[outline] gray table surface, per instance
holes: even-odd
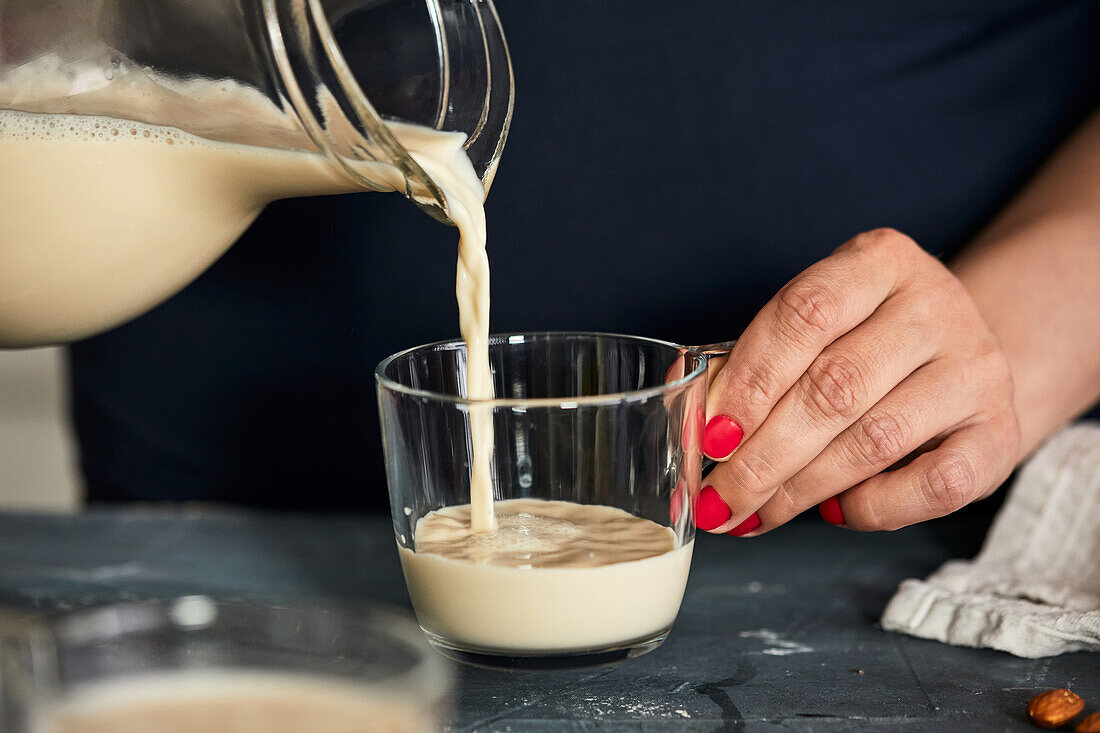
[[[1038,689],[1071,686],[1100,710],[1100,655],[1076,654],[1031,661],[988,650],[962,649],[885,632],[875,625],[885,603],[901,578],[924,575],[945,560],[977,547],[947,523],[924,525],[894,533],[860,534],[830,527],[819,521],[801,521],[758,539],[700,537],[684,604],[670,639],[655,653],[611,667],[569,672],[512,673],[463,668],[455,731],[728,731],[770,729],[799,730],[1031,730],[1021,711]],[[99,510],[77,517],[0,516],[0,601],[37,608],[63,608],[121,599],[164,597],[200,592],[222,598],[328,604],[372,599],[408,605],[388,519],[362,516],[300,516],[135,509]]]

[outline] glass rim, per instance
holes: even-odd
[[[384,372],[391,364],[416,352],[446,346],[465,346],[463,339],[447,339],[408,348],[386,357],[375,368],[374,375],[378,387],[403,395],[459,405],[472,405],[488,407],[535,408],[555,407],[566,409],[640,401],[663,394],[688,384],[706,374],[708,356],[698,349],[655,338],[597,331],[535,331],[531,332],[490,334],[488,343],[524,343],[511,341],[515,338],[546,337],[598,337],[622,339],[670,348],[682,354],[693,354],[700,362],[692,371],[677,379],[664,384],[637,390],[564,398],[506,398],[476,399],[403,385],[386,376]]]
[[[368,598],[321,607],[304,598],[273,602],[255,599],[216,597],[198,593],[156,598],[104,601],[72,609],[50,609],[19,611],[0,608],[0,642],[26,645],[32,654],[56,654],[57,649],[83,644],[110,645],[153,631],[169,630],[189,635],[225,625],[224,612],[236,612],[254,615],[259,624],[287,614],[309,619],[330,619],[356,625],[351,633],[360,631],[390,638],[404,645],[412,660],[410,665],[386,678],[372,679],[323,671],[271,666],[255,670],[307,676],[388,690],[409,689],[430,697],[433,703],[450,694],[454,679],[449,663],[427,644],[414,617],[403,608]],[[133,670],[137,675],[248,671],[253,666],[219,662],[211,664],[151,671]],[[128,674],[120,676],[109,675],[83,682],[81,686],[94,686],[109,680],[128,678]],[[44,681],[48,684],[62,683],[53,668],[53,677]],[[268,634],[271,628],[262,624],[256,627],[261,633]],[[262,641],[251,645],[262,650],[269,649]]]

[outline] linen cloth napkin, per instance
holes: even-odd
[[[1082,650],[1100,651],[1100,422],[1074,424],[1053,437],[1022,467],[1005,503],[997,515],[978,556],[972,561],[949,561],[924,580],[904,580],[883,613],[883,628],[961,646],[994,648],[1022,657],[1035,658]]]

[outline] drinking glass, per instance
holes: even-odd
[[[89,711],[131,706],[133,731],[182,731],[227,729],[273,733],[329,733],[348,730],[348,717],[355,718],[352,730],[418,733],[441,730],[452,680],[447,661],[432,653],[414,623],[402,613],[375,605],[343,609],[299,608],[216,602],[206,596],[188,596],[170,600],[118,604],[49,616],[32,616],[0,611],[0,729],[9,733],[74,733],[94,730],[131,731],[118,721],[97,727],[86,719]],[[226,710],[233,710],[232,721],[224,718]]]
[[[693,501],[699,490],[707,358],[698,351],[654,339],[597,333],[532,333],[491,336],[489,350],[496,400],[466,399],[466,353],[463,341],[449,341],[414,348],[385,359],[376,370],[380,416],[393,523],[413,607],[430,642],[444,654],[465,662],[500,667],[569,667],[613,662],[653,650],[666,638],[681,601],[694,538]],[[499,574],[482,592],[472,592],[459,565],[446,576],[427,581],[413,564],[418,521],[434,509],[469,503],[471,459],[470,414],[477,409],[491,412],[494,431],[493,487],[496,500],[528,498],[610,506],[671,529],[676,541],[669,562],[682,563],[675,572],[650,576],[640,567],[632,592],[611,594],[595,592],[584,598],[557,597],[550,603],[543,602],[555,588],[569,595],[573,580],[589,570],[573,568],[531,569]]]

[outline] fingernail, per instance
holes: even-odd
[[[728,521],[732,513],[729,507],[713,487],[707,486],[702,489],[696,501],[695,522],[697,528],[707,531],[715,529]]]
[[[838,498],[834,496],[827,499],[818,505],[819,514],[828,523],[839,526],[845,524],[845,519],[839,503]]]
[[[677,524],[682,511],[684,490],[685,492],[685,483],[680,482],[671,494],[670,501],[670,519],[673,524]]]
[[[762,523],[758,513],[754,513],[727,533],[728,535],[737,536],[739,537],[749,533],[759,528]]]
[[[718,415],[710,419],[705,429],[703,439],[703,451],[706,456],[714,460],[723,460],[729,457],[742,440],[743,430],[735,421],[724,415]]]

